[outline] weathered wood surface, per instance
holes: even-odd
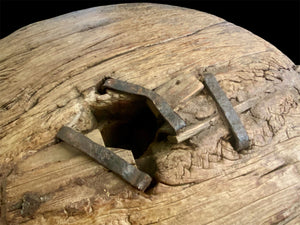
[[[202,12],[170,6],[147,4],[125,4],[87,9],[29,25],[0,40],[0,142],[1,222],[9,224],[231,224],[300,224],[300,77],[293,62],[273,46],[255,35],[220,18]],[[249,109],[239,114],[249,134],[252,144],[249,150],[237,153],[233,150],[229,141],[230,134],[224,124],[218,120],[187,141],[179,144],[173,144],[165,141],[152,143],[144,156],[137,160],[137,165],[155,177],[157,184],[145,193],[138,192],[113,174],[81,154],[55,142],[55,134],[61,126],[66,124],[81,131],[89,131],[99,126],[92,112],[96,108],[100,109],[120,99],[131,102],[127,98],[110,93],[101,96],[95,93],[95,87],[102,78],[108,76],[141,85],[160,93],[191,127],[217,114],[217,110],[212,100],[206,93],[200,80],[204,72],[213,72],[235,108],[251,99],[258,99]],[[129,161],[133,158],[125,155]]]

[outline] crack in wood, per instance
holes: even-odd
[[[273,169],[259,176],[262,177],[263,177],[275,172],[279,171],[284,168],[290,165],[291,164],[285,163],[281,165],[280,165]]]

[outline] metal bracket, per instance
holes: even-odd
[[[250,144],[248,135],[240,119],[234,109],[232,105],[226,95],[222,89],[219,85],[214,75],[212,74],[205,74],[204,77],[204,84],[217,104],[219,109],[223,115],[229,126],[232,131],[233,135],[235,139],[236,143],[235,149],[238,151],[248,148]]]
[[[106,89],[110,89],[122,92],[129,94],[132,94],[140,96],[147,98],[150,102],[150,108],[158,111],[165,121],[169,124],[171,128],[168,132],[173,135],[180,129],[186,126],[186,124],[182,118],[177,114],[176,114],[167,102],[159,95],[153,91],[152,91],[141,86],[130,83],[123,81],[111,78],[107,78],[104,82],[100,87],[101,91],[103,91]]]
[[[86,137],[82,134],[76,131],[69,127],[63,126],[56,135],[61,140],[80,150],[94,159],[106,168],[114,172],[119,175],[125,180],[133,186],[142,191],[145,191],[150,184],[152,179],[149,175],[141,171],[134,166],[130,164],[120,157],[113,152],[109,150],[103,146],[97,144]]]

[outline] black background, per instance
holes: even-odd
[[[225,19],[230,22],[245,28],[273,44],[286,55],[296,64],[300,65],[300,0],[262,1],[225,1],[218,1],[214,0],[206,1],[153,1],[149,0],[148,2],[167,4],[180,6],[194,9],[210,13]],[[31,23],[46,19],[77,10],[104,5],[131,2],[139,2],[137,1],[132,1],[88,0],[84,1],[74,0],[49,1],[45,0],[36,1],[22,0],[24,1],[10,0],[0,0],[0,39],[22,27]]]

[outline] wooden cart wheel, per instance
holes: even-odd
[[[157,4],[123,4],[88,9],[71,13],[29,25],[0,40],[0,150],[1,222],[5,224],[216,224],[298,224],[300,220],[300,77],[293,62],[272,45],[248,31],[213,15],[189,9]],[[96,91],[96,86],[106,76],[140,85],[161,95],[189,125],[195,125],[218,113],[214,102],[203,87],[201,80],[205,72],[213,73],[234,107],[244,106],[254,99],[246,110],[238,112],[251,140],[251,148],[238,153],[232,148],[230,132],[221,120],[216,120],[201,132],[181,143],[175,145],[164,138],[153,140],[156,119],[136,97],[113,92],[101,94]],[[144,193],[136,190],[111,172],[66,144],[57,142],[55,135],[64,124],[86,134],[92,139],[109,147],[115,147],[114,151],[128,161],[151,175],[156,182]],[[137,132],[132,128],[143,123]]]

